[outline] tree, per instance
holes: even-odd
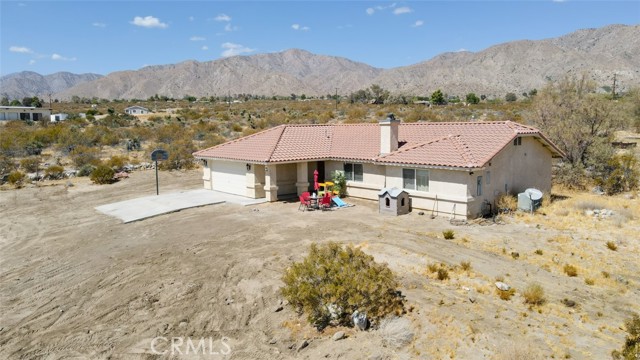
[[[532,122],[544,132],[565,154],[565,164],[561,167],[565,172],[561,172],[558,180],[570,186],[575,186],[577,181],[584,176],[584,169],[591,168],[593,177],[605,178],[606,167],[597,164],[607,164],[615,152],[611,148],[611,141],[614,131],[620,129],[623,121],[621,116],[615,113],[614,103],[602,96],[595,94],[595,84],[583,76],[579,78],[565,78],[557,83],[548,85],[535,96],[533,106]]]
[[[369,90],[370,90],[371,95],[371,100],[374,100],[375,105],[376,104],[382,104],[386,101],[389,96],[389,92],[378,85],[376,84],[372,84]]]
[[[10,102],[8,97],[7,96],[3,96],[1,100],[0,101],[0,105],[3,106],[9,106]]]
[[[439,89],[432,93],[431,98],[431,103],[437,105],[444,105],[446,102],[444,95],[440,89]]]
[[[510,92],[505,95],[505,100],[508,102],[515,102],[517,99],[516,93]]]
[[[480,100],[476,95],[475,93],[470,93],[466,95],[466,102],[470,104],[477,104],[481,101]]]

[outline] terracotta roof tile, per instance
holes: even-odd
[[[378,124],[312,125],[283,125],[194,153],[195,157],[202,157],[265,163],[270,162],[287,162],[307,160],[333,159],[421,165],[471,168],[483,166],[518,135],[535,135],[556,154],[563,155],[554,145],[535,128],[508,121],[502,122],[456,122],[399,124],[398,133],[400,146],[397,151],[383,156],[379,155],[380,139],[380,129]]]

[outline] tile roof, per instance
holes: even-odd
[[[535,136],[557,156],[562,156],[562,152],[537,129],[509,121],[498,122],[454,122],[398,124],[399,149],[389,154],[380,155],[380,129],[378,124],[306,125],[282,125],[194,153],[195,157],[265,163],[272,163],[327,159],[363,161],[384,164],[409,164],[423,166],[435,166],[465,168],[475,168],[483,166],[518,135]]]

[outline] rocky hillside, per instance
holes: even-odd
[[[395,93],[418,94],[430,93],[439,88],[448,93],[461,95],[470,92],[489,95],[502,96],[508,92],[520,93],[542,87],[550,80],[556,80],[568,75],[585,73],[600,86],[613,86],[613,74],[616,74],[618,88],[623,90],[640,85],[640,26],[613,25],[597,29],[580,30],[562,37],[537,41],[517,41],[497,45],[476,53],[467,52],[445,53],[425,62],[405,67],[391,69],[381,74],[374,82]]]
[[[0,78],[0,96],[7,96],[12,99],[20,99],[24,97],[38,96],[45,97],[49,94],[53,94],[61,92],[80,84],[98,79],[103,77],[102,75],[89,73],[85,74],[75,74],[67,72],[60,72],[44,76],[35,72],[27,71],[10,74]]]
[[[176,64],[146,67],[140,70],[115,72],[91,82],[84,82],[87,76],[100,77],[96,75],[76,75],[84,78],[75,84],[70,81],[61,81],[59,85],[49,82],[39,87],[41,76],[35,73],[24,72],[3,77],[0,92],[16,97],[53,92],[57,98],[67,99],[72,96],[108,98],[147,98],[156,94],[179,98],[185,95],[208,96],[244,93],[269,96],[294,94],[319,95],[333,94],[337,87],[342,95],[377,84],[395,94],[427,95],[439,88],[451,95],[464,96],[467,92],[502,97],[508,92],[519,94],[535,88],[542,88],[548,81],[560,79],[566,75],[585,73],[601,87],[612,86],[614,73],[617,79],[617,88],[622,91],[640,85],[640,26],[611,25],[602,28],[580,30],[561,37],[536,41],[524,40],[500,44],[476,53],[468,52],[444,53],[424,62],[409,66],[385,70],[339,57],[312,54],[303,50],[294,49],[276,53],[232,57],[208,62],[187,61]],[[43,78],[64,74],[74,76],[68,73],[58,73]]]

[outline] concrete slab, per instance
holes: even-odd
[[[266,199],[255,199],[203,189],[199,189],[144,197],[98,206],[95,209],[104,214],[115,217],[126,223],[137,221],[160,215],[178,211],[190,208],[216,204],[231,203],[247,206],[266,202]]]

